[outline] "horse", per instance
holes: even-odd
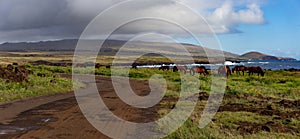
[[[249,76],[254,74],[255,73],[259,74],[257,75],[260,76],[261,74],[262,78],[264,76],[264,72],[262,68],[259,66],[256,67],[254,66],[250,67],[248,67],[248,74]]]
[[[229,77],[227,76],[231,75],[231,71],[229,66],[220,66],[218,69],[218,74],[221,76],[226,77],[224,76]]]
[[[158,70],[163,70],[163,71],[167,70],[168,71],[170,69],[169,66],[162,66],[158,68],[160,69]]]
[[[33,71],[29,70],[27,70],[25,66],[22,65],[20,66],[15,67],[15,72],[16,74],[20,72],[21,73],[25,74],[27,77],[29,74],[33,74]]]
[[[8,65],[7,65],[6,69],[9,71],[13,71],[14,69],[14,67],[10,64]]]
[[[95,66],[95,68],[99,69],[101,66],[101,64],[100,63],[96,63]]]
[[[247,67],[243,66],[236,66],[232,69],[232,73],[236,72],[239,76],[240,75],[240,71],[242,71],[244,77],[244,72],[247,71]]]
[[[201,74],[205,75],[209,75],[209,73],[205,67],[203,66],[199,66],[195,67],[192,67],[190,71],[190,74],[193,75],[196,73],[199,73],[201,76]]]
[[[137,69],[138,63],[132,63],[131,66],[132,69]]]
[[[174,66],[173,68],[173,72],[178,72],[176,71],[184,72],[185,75],[187,71],[187,67],[185,66]]]

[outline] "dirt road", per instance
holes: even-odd
[[[44,96],[33,98],[2,104],[0,104],[0,138],[3,139],[9,138],[26,139],[63,139],[86,138],[91,139],[108,138],[91,125],[86,119],[80,110],[73,92],[49,96]],[[140,109],[131,107],[118,98],[114,91],[110,78],[102,77],[96,77],[97,86],[101,96],[107,106],[114,114],[123,119],[136,122],[146,122],[154,120],[156,117],[156,111],[159,106],[155,106],[147,109]],[[150,92],[148,85],[148,82],[144,81],[131,80],[130,82],[132,87],[136,94],[140,95],[144,95]]]

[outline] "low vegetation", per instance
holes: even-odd
[[[193,113],[183,126],[166,138],[249,138],[297,138],[300,134],[300,113],[299,109],[300,99],[300,85],[300,72],[291,72],[281,70],[283,71],[266,71],[265,77],[258,76],[238,75],[234,74],[228,77],[227,81],[227,85],[223,102],[218,112],[211,123],[203,129],[198,128],[198,123],[210,92],[211,90],[212,76],[221,80],[225,78],[218,78],[218,74],[214,72],[209,76],[200,76],[199,100]],[[131,69],[129,73],[129,77],[137,79],[148,79],[155,74],[161,74],[166,79],[168,86],[168,90],[165,96],[165,102],[164,100],[159,104],[163,107],[158,111],[161,117],[169,113],[173,109],[169,107],[176,104],[176,99],[171,98],[178,98],[179,96],[181,81],[180,74],[169,71],[161,71],[157,69],[146,68],[144,69]],[[112,75],[106,69],[101,68],[97,71],[97,74],[106,75]],[[121,74],[117,76],[127,76],[122,74]],[[185,80],[185,82],[189,82],[189,80]],[[187,73],[185,76],[190,76]]]
[[[300,112],[299,108],[300,100],[300,72],[278,71],[266,71],[265,77],[251,76],[245,75],[245,76],[233,74],[226,79],[221,77],[220,80],[227,80],[227,85],[224,98],[220,108],[218,112],[209,125],[202,129],[198,128],[198,123],[205,105],[211,89],[212,77],[218,77],[217,73],[213,72],[208,76],[199,76],[200,80],[199,99],[193,113],[183,126],[166,138],[296,138],[300,136]],[[53,76],[61,73],[72,74],[72,67],[38,66],[26,66],[35,73],[42,73],[47,76],[42,78],[34,74],[29,76],[29,83],[6,83],[0,79],[0,101],[6,101],[33,96],[65,92],[73,89],[71,81],[67,79]],[[86,68],[74,68],[74,73],[79,74],[90,74],[95,73],[96,75],[109,76],[118,76],[127,77],[126,70],[129,70],[128,76],[133,79],[142,80],[150,79],[153,75],[158,74],[162,75],[167,82],[168,87],[164,100],[160,102],[161,108],[157,113],[162,117],[167,114],[173,109],[169,106],[175,104],[181,89],[181,80],[180,75],[184,76],[184,82],[193,82],[185,79],[198,77],[187,74],[181,74],[178,72],[157,70],[157,68],[142,68],[138,69],[120,68],[115,74],[109,69],[103,66],[96,70],[91,66]],[[56,84],[49,83],[55,78]],[[77,86],[83,86],[79,82]]]
[[[13,100],[27,98],[29,97],[45,95],[61,93],[70,91],[74,89],[73,87],[72,80],[70,79],[63,78],[58,74],[56,73],[67,73],[68,70],[64,70],[64,68],[62,67],[54,67],[38,66],[34,66],[26,65],[26,68],[34,72],[33,73],[33,74],[28,75],[28,82],[24,81],[23,82],[19,82],[9,81],[5,79],[0,79],[0,102],[12,101]],[[82,83],[76,82],[75,83],[75,89],[84,86]]]

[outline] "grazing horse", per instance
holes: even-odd
[[[201,74],[205,75],[209,75],[209,73],[205,67],[203,66],[199,66],[195,67],[192,67],[190,71],[190,74],[193,75],[196,73],[199,73],[201,76]]]
[[[258,66],[257,67],[253,66],[252,67],[248,67],[248,70],[249,76],[254,74],[255,73],[259,74],[257,75],[260,76],[258,75],[264,76],[264,72],[262,68]]]
[[[159,67],[159,70],[163,70],[163,71],[171,69],[168,67],[170,66],[163,66]]]
[[[99,69],[101,66],[101,64],[100,63],[96,63],[95,68]]]
[[[6,66],[8,67],[6,69],[9,71],[13,71],[14,69],[14,67],[10,64]]]
[[[231,71],[229,66],[220,66],[218,69],[218,73],[220,76],[227,77],[230,75],[231,75]]]
[[[138,64],[136,63],[132,63],[131,68],[133,69],[137,69]]]
[[[26,76],[29,76],[27,75],[34,73],[32,71],[28,70],[27,70],[25,66],[22,65],[20,66],[15,67],[15,74],[22,73]]]
[[[187,71],[187,67],[185,66],[174,66],[173,68],[173,72],[178,72],[176,71],[184,72],[185,75]]]
[[[232,69],[232,73],[236,72],[239,76],[240,75],[240,71],[242,71],[244,77],[244,72],[247,71],[247,67],[243,66],[236,66]]]

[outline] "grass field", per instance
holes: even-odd
[[[227,80],[227,85],[224,99],[218,112],[208,126],[202,129],[198,128],[198,123],[207,100],[210,91],[212,76],[217,77],[217,73],[212,73],[211,76],[200,76],[199,99],[193,113],[183,126],[166,138],[299,138],[300,134],[300,112],[299,108],[300,100],[300,72],[276,71],[266,71],[265,77],[234,75],[230,76]],[[41,72],[46,74],[47,76],[43,78],[33,75],[29,76],[30,83],[6,83],[0,80],[0,100],[1,102],[41,95],[65,92],[73,89],[71,80],[52,76],[61,73],[72,74],[72,67],[38,66],[28,66],[27,67],[36,73]],[[173,109],[169,107],[177,102],[175,101],[179,96],[181,82],[180,73],[169,71],[161,71],[154,68],[132,69],[121,68],[120,70],[130,70],[128,77],[139,80],[146,80],[150,78],[155,74],[161,74],[167,82],[167,91],[164,100],[160,102],[161,108],[158,112],[161,118]],[[89,74],[93,73],[94,67],[88,67],[86,68],[75,68],[73,73],[82,74]],[[95,70],[95,75],[112,76],[111,70],[104,67]],[[117,72],[116,76],[128,76],[121,72]],[[48,81],[55,79],[57,83],[53,85]],[[186,74],[185,77],[189,78],[192,75]],[[192,80],[185,80],[185,82],[192,82]],[[78,87],[83,86],[79,82]],[[192,78],[198,77],[194,75]]]
[[[227,79],[227,87],[221,107],[211,123],[203,129],[198,128],[198,122],[200,118],[207,99],[199,100],[195,108],[193,113],[181,128],[166,138],[234,138],[299,138],[300,132],[300,112],[299,108],[300,100],[300,72],[276,71],[266,71],[265,77],[236,75],[234,74]],[[155,74],[161,74],[167,80],[168,88],[167,92],[165,96],[167,101],[163,100],[160,104],[162,107],[159,112],[162,117],[172,110],[169,107],[177,102],[169,98],[178,98],[180,90],[181,79],[179,74],[171,71],[160,71],[157,69],[131,69],[129,73],[129,77],[137,79],[148,79]],[[200,76],[200,86],[199,90],[200,94],[200,99],[210,93],[211,81],[212,76],[217,76],[215,72],[210,76]],[[96,71],[97,74],[104,75],[110,75],[110,72],[103,68]],[[126,75],[118,75],[122,77]],[[187,77],[191,75],[183,75]],[[185,80],[187,83],[189,80]]]
[[[81,83],[77,82],[75,82],[75,87],[73,87],[72,81],[71,79],[61,78],[58,73],[62,69],[64,68],[60,67],[56,67],[51,70],[51,68],[48,68],[44,66],[33,66],[27,65],[26,67],[34,72],[34,74],[28,76],[29,80],[29,82],[28,83],[24,82],[18,83],[20,82],[6,82],[6,80],[2,79],[0,79],[0,102],[12,101],[13,100],[26,98],[36,96],[47,95],[51,94],[62,93],[74,90],[74,88],[79,88],[85,86]],[[45,77],[41,77],[37,76],[37,72],[45,75]],[[55,81],[55,83],[51,83],[50,80]],[[59,70],[53,70],[55,69],[61,69]]]

